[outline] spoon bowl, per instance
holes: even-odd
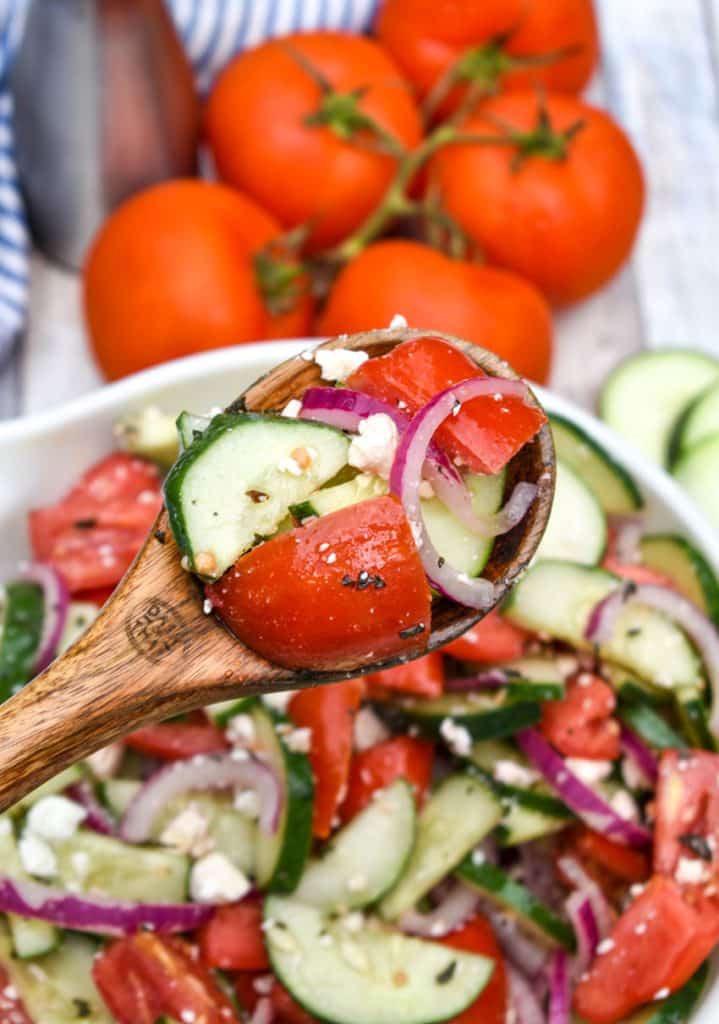
[[[273,664],[243,646],[214,615],[204,614],[198,582],[184,570],[163,509],[138,556],[90,629],[73,647],[0,708],[0,809],[4,809],[66,766],[144,724],[237,696],[305,687],[388,668],[439,647],[462,634],[485,614],[440,598],[433,606],[429,644],[403,653],[399,658],[360,667],[344,662],[325,672],[292,671]],[[547,523],[553,497],[555,461],[550,431],[547,425],[508,464],[506,493],[522,480],[537,484],[537,496],[525,518],[511,531],[495,540],[490,558],[482,575],[494,583],[496,598],[499,602],[533,558]],[[277,411],[320,380],[319,366],[299,355],[275,367],[231,404],[228,411]],[[331,339],[321,347],[362,349],[372,356],[383,355],[399,343],[428,333],[399,328]],[[493,354],[454,337],[431,332],[463,350],[487,375],[517,379],[510,367]]]

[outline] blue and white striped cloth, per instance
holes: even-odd
[[[195,69],[199,90],[206,93],[218,71],[236,53],[271,37],[295,31],[327,28],[361,31],[369,26],[378,0],[165,0]],[[14,158],[11,98],[7,91],[7,74],[21,36],[26,10],[31,0],[0,0],[0,366],[24,324],[28,300],[30,242]],[[35,0],[44,4],[57,0]]]

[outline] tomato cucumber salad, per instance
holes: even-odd
[[[690,1020],[707,981],[709,956],[719,940],[719,710],[712,699],[719,682],[719,586],[710,565],[685,537],[647,532],[641,494],[630,475],[571,421],[550,417],[558,459],[556,503],[537,557],[501,606],[441,651],[354,680],[290,693],[240,699],[144,728],[63,772],[0,817],[0,1020],[5,1024],[432,1024],[678,1024]],[[120,427],[133,452],[118,451],[91,468],[58,503],[28,513],[33,560],[5,585],[0,640],[0,688],[6,699],[78,637],[121,577],[162,505],[163,471],[176,459],[161,417],[155,411]],[[388,651],[407,616],[407,579],[419,579],[408,600],[436,588],[403,509],[377,459],[357,467],[346,453],[361,430],[287,415],[246,421],[238,430],[265,432],[239,448],[247,461],[285,430],[326,430],[329,440],[293,434],[290,448],[316,448],[322,473],[307,481],[292,471],[255,506],[274,505],[257,535],[272,537],[239,556],[227,524],[212,533],[190,516],[188,530],[215,559],[207,590],[221,600],[222,571],[294,534],[383,501],[392,511],[390,525],[348,525],[329,543],[353,582],[335,589],[320,559],[319,584],[351,643],[351,608],[341,596],[383,595],[395,579],[394,610],[377,605]],[[430,477],[434,496],[419,496],[431,544],[474,586],[492,540],[455,527],[461,505],[455,493],[446,509]],[[532,430],[527,423],[483,465],[461,464],[460,475],[478,517],[494,517],[503,506],[502,463]],[[423,448],[414,480],[460,450],[463,407]],[[197,421],[180,417],[186,453],[224,431],[223,417]],[[341,370],[352,392],[370,397],[371,360]],[[301,649],[309,657],[333,656],[308,613]],[[371,535],[397,553],[397,562],[366,562]],[[350,534],[355,533],[362,560],[351,562]],[[387,387],[401,378],[383,370],[375,380]],[[352,489],[338,504],[331,490]]]

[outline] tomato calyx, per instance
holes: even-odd
[[[537,122],[531,131],[522,131],[504,120],[491,117],[491,122],[501,129],[502,134],[495,139],[495,143],[499,142],[514,147],[515,151],[511,165],[512,171],[518,172],[527,160],[533,157],[538,157],[555,161],[563,161],[567,159],[571,142],[585,128],[585,121],[580,118],[563,131],[555,130],[548,110],[541,93],[538,97]]]
[[[274,316],[279,316],[292,310],[310,285],[306,267],[297,257],[311,230],[310,225],[303,224],[270,241],[252,256],[254,276],[265,307]]]

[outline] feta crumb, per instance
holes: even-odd
[[[325,560],[327,564],[333,564],[337,561],[337,556],[335,552],[330,552],[327,556]]]
[[[88,852],[81,850],[77,850],[71,854],[71,864],[73,869],[81,879],[85,878],[89,872],[90,868],[90,858]]]
[[[253,720],[249,714],[242,713],[234,716],[229,720],[225,733],[226,739],[234,746],[247,746],[253,743],[255,739],[255,728]]]
[[[621,767],[622,778],[629,789],[634,790],[644,790],[648,789],[647,781],[643,773],[632,756],[626,756],[622,758]]]
[[[215,844],[208,832],[209,821],[196,804],[191,803],[166,825],[159,838],[160,842],[164,845],[173,847],[182,853],[189,854],[195,857],[201,857],[209,853]]]
[[[472,738],[470,733],[465,727],[457,725],[451,718],[446,718],[441,722],[440,729],[440,734],[453,754],[458,757],[467,757],[471,753],[472,745]]]
[[[486,856],[484,852],[481,847],[477,847],[472,851],[471,858],[472,863],[476,866],[480,866],[486,862]]]
[[[643,893],[645,889],[645,885],[641,883],[635,883],[630,887],[629,892],[633,899],[637,899]]]
[[[234,902],[241,900],[251,889],[251,884],[245,875],[233,865],[223,853],[213,852],[204,856],[193,865],[190,876],[190,891],[192,899],[199,903],[211,903]]]
[[[421,480],[419,487],[419,495],[421,499],[427,500],[432,499],[435,495],[435,491],[430,482],[426,480]]]
[[[369,358],[366,352],[339,348],[335,349],[321,349],[314,352],[314,360],[320,368],[322,380],[334,382],[345,380]]]
[[[122,743],[114,743],[97,751],[90,755],[85,759],[95,777],[101,780],[105,780],[112,777],[117,770],[124,754],[124,747]]]
[[[292,752],[299,753],[309,753],[311,747],[312,729],[307,727],[291,729],[283,738],[286,745]]]
[[[511,760],[499,760],[494,764],[493,776],[497,782],[520,787],[529,787],[540,779],[540,774],[534,770],[530,768]]]
[[[314,362],[315,355],[313,351],[309,350],[304,350],[300,353],[300,357],[305,361],[310,362]]]
[[[297,399],[291,399],[286,405],[280,415],[287,418],[298,418],[302,405],[301,401]]]
[[[636,803],[627,790],[619,789],[610,798],[609,803],[612,808],[619,817],[627,821],[634,821],[638,820],[639,815]]]
[[[211,614],[213,609],[213,604],[211,598],[205,598],[203,602],[203,614],[207,615]]]
[[[376,714],[369,707],[359,708],[355,716],[353,730],[353,744],[356,751],[363,751],[390,737],[390,732]]]
[[[30,832],[21,837],[18,843],[18,848],[22,865],[26,872],[34,876],[45,879],[50,879],[55,877],[57,873],[57,861],[54,851],[46,842]]]
[[[256,820],[259,816],[261,807],[258,794],[253,790],[244,790],[236,793],[234,798],[233,805],[236,810],[250,818]]]
[[[50,840],[61,840],[70,838],[76,831],[81,822],[85,819],[87,812],[80,804],[61,795],[52,795],[40,799],[31,807],[26,819],[26,829],[40,838]]]
[[[297,477],[301,476],[303,474],[303,470],[296,460],[290,456],[286,456],[279,459],[277,463],[277,467],[278,471],[287,473],[292,476]]]
[[[356,933],[360,931],[364,924],[364,914],[360,911],[354,911],[343,916],[342,923],[346,930],[352,933]]]
[[[256,992],[261,995],[268,995],[271,991],[274,985],[274,979],[271,974],[267,974],[254,979],[253,983],[253,987]]]
[[[377,413],[360,421],[358,427],[359,432],[351,441],[348,454],[348,464],[365,472],[373,473],[385,480],[389,478],[399,439],[398,429],[391,417],[383,413]]]
[[[707,867],[701,860],[687,857],[680,857],[678,863],[675,873],[675,880],[681,885],[686,885],[699,884],[707,878]]]
[[[642,935],[646,933],[648,927],[646,922],[640,922],[635,928],[634,930],[637,935]]]
[[[653,1000],[658,1001],[665,999],[670,995],[670,990],[667,986],[658,990],[653,996]]]
[[[0,817],[0,836],[7,836],[11,834],[12,830],[12,825],[9,819],[4,817]]]
[[[184,1009],[180,1011],[180,1019],[183,1024],[192,1024],[196,1021],[197,1017],[196,1013],[191,1009]]]
[[[283,713],[285,712],[289,703],[298,691],[294,690],[287,690],[279,692],[262,694],[262,701],[273,709]]]
[[[611,761],[596,760],[579,758],[566,758],[566,767],[584,783],[589,786],[594,785],[608,778],[611,774],[613,765]]]
[[[352,893],[358,893],[364,891],[367,887],[368,882],[366,876],[363,874],[359,873],[352,876],[347,880],[346,885],[347,890]]]
[[[606,938],[598,944],[596,951],[598,955],[604,955],[609,952],[614,948],[615,942],[610,938]]]
[[[396,313],[392,318],[389,324],[389,329],[404,329],[408,328],[408,322],[406,318],[402,314]]]

